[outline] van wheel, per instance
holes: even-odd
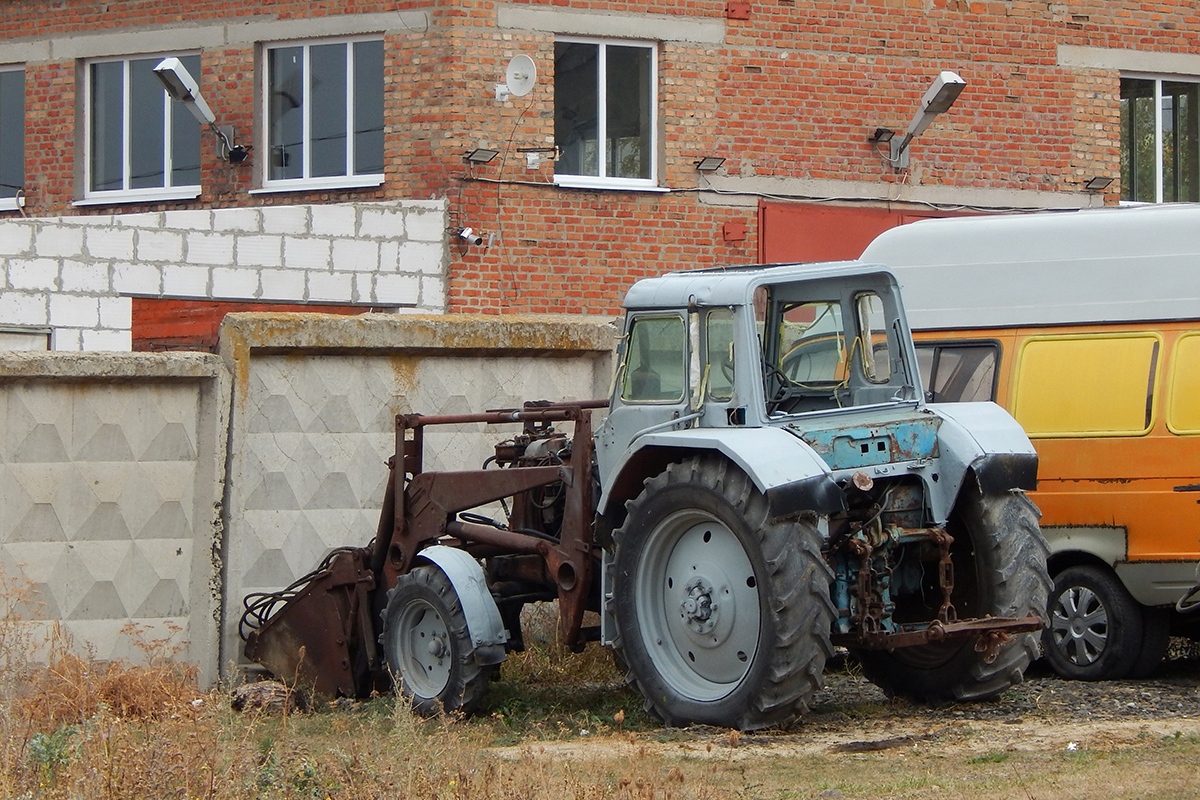
[[[955,579],[952,601],[960,619],[990,616],[1019,617],[1034,614],[1044,617],[1051,583],[1046,568],[1047,545],[1038,525],[1038,510],[1022,492],[985,495],[966,485],[946,528],[955,540],[951,548]],[[1039,653],[1038,633],[1016,634],[990,664],[975,648],[975,640],[938,642],[897,649],[893,652],[855,650],[867,678],[892,695],[905,696],[923,702],[988,699],[1021,682],[1026,668]],[[896,620],[907,622],[933,619],[920,592],[897,598]]]
[[[696,457],[671,466],[645,484],[643,492],[627,505],[626,523],[614,533],[613,607],[618,635],[613,643],[616,659],[627,666],[626,680],[646,698],[646,709],[671,725],[698,723],[748,730],[787,724],[806,711],[832,649],[829,637],[834,615],[830,592],[832,573],[821,555],[821,538],[813,518],[771,521],[767,501],[745,474],[723,459]]]
[[[1158,652],[1149,652],[1144,660],[1140,657],[1143,640],[1143,615],[1139,606],[1115,576],[1105,568],[1089,565],[1069,567],[1057,575],[1049,603],[1050,625],[1042,634],[1046,661],[1060,676],[1080,680],[1110,680],[1128,677],[1137,666],[1143,674],[1153,669],[1161,659],[1166,647],[1165,626],[1155,625],[1147,644]]]

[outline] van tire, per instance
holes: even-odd
[[[1142,641],[1142,614],[1138,605],[1112,572],[1105,567],[1090,565],[1076,565],[1056,574],[1054,589],[1049,601],[1050,625],[1042,635],[1046,662],[1062,677],[1079,680],[1112,680],[1127,677],[1137,662]]]
[[[955,586],[952,598],[959,618],[1022,617],[1032,614],[1045,617],[1051,583],[1045,566],[1048,549],[1038,525],[1039,511],[1023,493],[983,494],[970,485],[964,488],[946,529],[956,539],[950,551],[954,562]],[[1007,643],[990,664],[975,648],[975,640],[938,642],[888,651],[855,649],[854,654],[863,665],[864,675],[891,696],[902,696],[921,702],[935,703],[989,699],[1022,681],[1025,669],[1040,654],[1038,633],[1020,633]]]
[[[1138,657],[1127,676],[1131,678],[1147,678],[1155,672],[1165,656],[1170,643],[1170,614],[1167,609],[1142,606],[1141,610],[1142,614],[1142,639]]]
[[[813,693],[820,688],[825,661],[832,653],[830,634],[835,612],[829,591],[834,575],[821,554],[821,539],[814,514],[772,520],[766,498],[740,469],[720,457],[699,456],[671,465],[648,481],[637,498],[628,503],[625,523],[616,531],[611,605],[616,623],[614,659],[626,668],[625,680],[642,694],[646,709],[669,725],[697,723],[747,730],[784,726],[808,710]]]

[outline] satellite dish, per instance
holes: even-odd
[[[522,54],[513,57],[508,64],[506,71],[506,83],[509,94],[519,97],[527,95],[534,87],[536,80],[536,69],[535,62],[527,55]]]

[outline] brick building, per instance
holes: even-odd
[[[224,310],[302,305],[341,311],[613,313],[632,280],[669,269],[771,260],[853,257],[879,230],[920,215],[1200,199],[1200,13],[1192,0],[1040,2],[1021,0],[649,0],[429,0],[425,2],[196,0],[184,6],[141,0],[10,0],[0,6],[0,345],[88,350],[204,343]],[[910,143],[901,169],[876,131],[903,133],[928,85],[941,70],[953,70],[967,83],[956,103]],[[195,77],[216,121],[211,131],[165,93],[152,68],[173,56]],[[244,161],[226,157],[237,146],[253,147]],[[696,169],[706,156],[719,161],[715,169]]]

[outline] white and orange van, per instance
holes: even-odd
[[[887,231],[872,242],[860,258],[891,267],[903,286],[926,389],[931,401],[996,400],[1022,424],[1039,454],[1038,490],[1031,495],[1042,511],[1041,523],[1051,548],[1050,624],[1043,636],[1044,658],[1062,675],[1086,680],[1148,675],[1162,659],[1172,630],[1197,637],[1200,627],[1172,611],[1175,603],[1194,583],[1200,552],[1200,205],[1170,205],[924,220]]]

